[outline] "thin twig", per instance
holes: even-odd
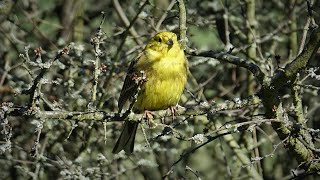
[[[125,26],[129,28],[128,29],[130,33],[134,38],[135,42],[140,45],[141,44],[142,44],[141,40],[138,38],[139,36],[137,32],[132,26],[126,15],[121,6],[118,0],[113,0],[113,4],[120,18],[125,25]],[[145,3],[143,4],[145,4],[149,1],[145,1]],[[132,22],[134,22],[133,20]]]
[[[258,80],[260,84],[262,84],[266,81],[267,81],[265,74],[262,71],[259,66],[253,63],[246,59],[231,55],[230,53],[226,52],[222,52],[208,51],[198,52],[194,51],[189,53],[190,55],[204,57],[208,57],[216,59],[220,61],[226,62],[245,68],[249,70]]]
[[[180,37],[181,44],[182,48],[183,49],[188,50],[186,49],[187,47],[187,40],[186,33],[187,29],[186,24],[186,10],[183,0],[177,0],[177,1],[179,4],[179,19],[180,17],[179,21]]]
[[[157,30],[155,31],[159,31],[161,25],[167,16],[168,15],[168,11],[170,11],[172,9],[176,2],[176,0],[171,0],[171,1],[165,12],[163,14],[160,19],[156,25],[155,29]]]
[[[104,43],[105,38],[104,37],[104,33],[102,30],[102,26],[105,20],[105,15],[103,11],[102,14],[103,16],[99,26],[95,35],[91,40],[91,45],[92,43],[94,47],[95,57],[94,66],[95,66],[94,70],[94,74],[92,92],[92,96],[89,108],[93,108],[92,107],[95,109],[96,102],[97,96],[97,92],[98,80],[100,73],[100,68],[99,70],[100,64],[100,57],[103,53],[100,49],[100,44]]]

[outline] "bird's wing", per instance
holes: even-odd
[[[142,53],[140,53],[130,64],[129,68],[128,68],[126,77],[122,88],[118,102],[118,106],[119,110],[120,113],[125,103],[129,100],[133,98],[133,97],[137,92],[137,90],[139,86],[135,78],[137,78],[139,70],[136,66],[137,62],[142,58],[143,58],[144,54]]]

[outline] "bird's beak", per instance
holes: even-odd
[[[172,46],[174,44],[172,39],[170,39],[165,43],[169,46]]]

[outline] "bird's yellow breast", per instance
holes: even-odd
[[[157,57],[157,54],[151,54],[156,52],[151,51],[147,53],[144,61],[140,61],[140,66],[146,75],[146,82],[142,86],[140,91],[138,95],[136,103],[134,105],[134,109],[139,111],[150,110],[156,110],[165,109],[171,106],[175,106],[178,102],[183,91],[187,80],[187,62],[182,49],[178,51],[173,54],[169,54],[166,56],[159,56],[159,59],[151,59],[150,61],[150,56]]]

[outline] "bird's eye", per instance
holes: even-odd
[[[155,40],[161,43],[162,41],[163,40],[159,37],[158,36]]]

